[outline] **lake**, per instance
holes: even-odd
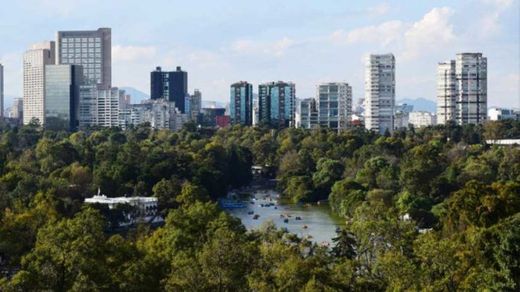
[[[333,239],[336,235],[336,228],[342,225],[341,220],[332,214],[328,205],[318,205],[314,204],[309,206],[286,204],[279,204],[279,194],[274,190],[260,190],[252,192],[252,198],[243,201],[247,207],[243,208],[227,209],[226,211],[234,216],[239,218],[248,230],[257,229],[265,222],[270,220],[279,228],[287,228],[288,231],[301,237],[305,237],[319,244],[331,244]],[[258,219],[254,219],[254,215],[259,215]],[[296,221],[296,216],[302,219]],[[267,207],[264,205],[273,205]],[[287,223],[283,221],[287,219]]]

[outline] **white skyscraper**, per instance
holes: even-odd
[[[448,121],[453,121],[460,125],[469,124],[479,124],[486,120],[487,114],[487,58],[483,57],[481,53],[459,53],[455,60],[439,63],[438,68],[437,96],[438,104],[437,108],[438,124],[444,124]]]
[[[0,64],[0,118],[4,117],[4,81],[3,68],[2,64]]]
[[[121,91],[116,88],[109,89],[102,89],[97,91],[97,125],[104,127],[116,127],[120,126],[119,113],[119,101],[122,95],[124,95],[124,91]]]
[[[481,53],[459,53],[456,58],[456,78],[457,82],[456,113],[456,120],[459,125],[470,124],[479,124],[486,120],[487,116],[487,58],[483,57]]]
[[[351,123],[352,109],[352,87],[346,83],[340,82],[333,83],[322,83],[317,86],[317,100],[318,118],[320,127],[334,129],[338,131],[350,127]]]
[[[50,65],[55,63],[55,44],[52,40],[51,42],[45,42],[33,45],[30,50],[26,51],[23,57],[23,124],[29,124],[32,119],[36,119],[40,124],[44,124],[44,111],[45,89],[45,65]]]
[[[381,55],[369,55],[366,61],[365,72],[365,128],[376,131],[382,134],[387,130],[392,131],[394,127],[395,84],[395,58],[393,54],[385,54]]]
[[[451,61],[439,63],[437,73],[437,122],[440,124],[445,124],[451,120],[455,120],[456,102],[456,88],[455,65],[455,61],[451,59]]]

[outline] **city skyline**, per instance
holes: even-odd
[[[0,48],[0,62],[5,66],[5,96],[22,96],[21,60],[24,51],[33,43],[53,39],[58,30],[87,30],[103,27],[112,27],[113,85],[121,87],[130,86],[149,94],[149,72],[158,65],[169,71],[180,65],[190,73],[190,92],[197,88],[204,92],[206,100],[229,101],[229,84],[237,80],[246,80],[255,85],[272,80],[286,80],[296,83],[299,99],[314,96],[315,84],[332,81],[352,84],[355,101],[363,96],[363,59],[367,54],[394,53],[396,57],[396,99],[422,97],[436,101],[436,65],[460,52],[481,52],[489,58],[489,81],[488,106],[520,107],[519,40],[510,35],[518,35],[519,2],[510,0],[479,0],[456,3],[437,1],[433,4],[422,1],[407,5],[394,1],[340,4],[335,1],[322,1],[318,3],[290,1],[277,8],[271,0],[262,5],[234,3],[233,10],[209,1],[202,5],[164,2],[164,7],[174,7],[180,11],[190,11],[196,5],[198,9],[196,14],[184,13],[192,18],[180,15],[167,20],[152,14],[153,8],[136,1],[112,1],[100,14],[91,14],[97,5],[97,0],[85,2],[53,1],[28,1],[6,4],[0,15],[4,22],[0,35],[4,45]],[[246,23],[237,28],[236,23],[247,18],[252,20]],[[174,21],[183,24],[176,27],[167,25]],[[464,26],[470,20],[477,22],[474,26]],[[265,17],[274,6],[279,10]],[[107,11],[111,11],[115,17],[106,17]],[[6,107],[11,106],[11,100],[7,100]],[[22,22],[19,15],[24,15]]]

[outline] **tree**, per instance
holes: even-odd
[[[335,182],[341,178],[344,170],[344,166],[340,161],[329,159],[323,158],[318,161],[316,171],[313,175],[312,179],[315,186],[318,200],[323,199],[327,199],[331,188]]]
[[[57,291],[74,290],[99,290],[109,284],[109,280],[106,269],[104,249],[105,237],[103,233],[104,223],[99,213],[92,209],[86,208],[72,219],[64,219],[55,224],[49,224],[38,231],[35,248],[23,258],[21,270],[14,277],[12,281],[22,287],[30,287],[31,290],[46,289]]]

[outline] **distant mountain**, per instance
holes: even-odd
[[[150,99],[150,96],[147,94],[139,90],[132,87],[119,87],[119,89],[124,90],[125,90],[126,94],[132,95],[131,96],[131,103],[135,104],[139,103],[143,100]]]
[[[409,105],[413,105],[413,111],[421,111],[436,112],[436,104],[435,102],[428,99],[422,98],[410,99],[412,98],[402,98],[404,99],[397,100],[397,104],[401,104],[405,103]]]

